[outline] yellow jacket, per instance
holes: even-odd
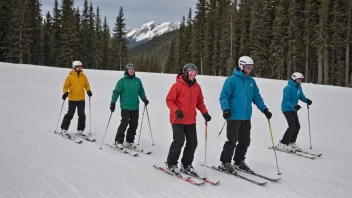
[[[88,80],[86,76],[82,71],[78,74],[75,70],[71,70],[65,81],[63,88],[63,93],[66,93],[68,90],[69,88],[69,92],[68,99],[71,101],[78,101],[85,100],[85,95],[84,88],[86,91],[90,91],[90,88]]]

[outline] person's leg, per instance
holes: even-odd
[[[191,124],[193,125],[185,125],[185,129],[186,145],[183,152],[183,157],[181,161],[182,165],[186,168],[189,166],[191,166],[194,159],[194,154],[198,144],[197,137],[196,124]]]
[[[284,115],[287,121],[288,125],[288,127],[281,141],[282,144],[287,145],[288,145],[290,141],[292,136],[296,130],[296,126],[294,116],[294,112],[283,112]]]
[[[83,100],[84,101],[79,101],[77,102],[78,114],[78,120],[77,131],[84,131],[85,129],[86,124],[85,107],[85,101]]]
[[[301,127],[300,124],[297,112],[294,112],[293,115],[294,122],[296,127],[294,128],[296,129],[293,134],[290,140],[290,143],[295,143],[297,139],[297,137],[299,133]]]
[[[231,163],[231,159],[233,155],[236,144],[238,139],[238,135],[241,124],[241,121],[237,120],[228,120],[227,123],[227,137],[228,141],[226,141],[223,147],[223,150],[220,157],[220,161],[224,163]]]
[[[68,110],[64,117],[61,125],[61,129],[67,131],[70,125],[70,123],[74,115],[76,109],[77,103],[76,101],[68,101]]]
[[[121,112],[121,121],[116,134],[115,138],[115,142],[122,144],[124,142],[125,132],[126,129],[128,125],[130,116],[130,111],[128,110],[122,109]]]
[[[127,131],[126,142],[129,143],[134,143],[134,139],[135,139],[136,132],[138,125],[139,114],[139,110],[131,110],[129,123],[129,127]]]
[[[184,144],[185,138],[184,125],[180,124],[172,124],[173,136],[173,141],[170,146],[169,152],[167,158],[167,163],[169,167],[173,166],[177,166],[179,157],[181,152],[181,150]]]
[[[250,138],[251,122],[250,120],[246,120],[245,122],[244,120],[240,128],[240,130],[238,136],[238,143],[236,147],[235,152],[234,160],[236,165],[237,165],[241,164],[239,163],[245,160],[245,156],[247,152],[247,150],[250,144],[251,139]]]

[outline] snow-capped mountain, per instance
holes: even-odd
[[[132,45],[137,46],[135,45],[140,44],[148,41],[152,39],[153,37],[161,35],[178,29],[180,25],[180,22],[175,21],[169,22],[158,23],[154,21],[149,22],[142,25],[138,28],[133,29],[128,32],[127,37],[131,46]]]

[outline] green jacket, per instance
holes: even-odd
[[[138,110],[139,108],[139,100],[138,95],[142,100],[146,99],[146,97],[144,89],[141,80],[137,77],[134,76],[130,77],[125,72],[124,76],[117,83],[114,90],[113,89],[113,94],[111,99],[111,103],[116,103],[116,102],[120,95],[120,109],[134,110]]]

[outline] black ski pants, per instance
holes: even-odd
[[[225,162],[231,163],[231,159],[234,153],[234,151],[235,147],[236,147],[235,154],[233,160],[234,160],[236,164],[238,164],[245,159],[245,156],[251,140],[250,138],[251,122],[250,120],[228,120],[227,123],[227,137],[228,141],[226,141],[223,147],[223,150],[221,154],[220,161]],[[238,142],[237,147],[236,145],[237,141]]]
[[[134,143],[136,132],[138,125],[139,114],[139,110],[132,110],[122,109],[121,112],[121,121],[116,134],[115,138],[115,142],[121,143],[122,144],[124,142],[125,134],[126,129],[129,124],[129,127],[127,131],[126,142],[130,143]]]
[[[62,122],[61,127],[61,129],[68,130],[69,127],[72,119],[73,119],[76,109],[76,108],[78,109],[77,114],[78,112],[78,121],[77,130],[79,130],[84,131],[85,127],[86,118],[85,113],[85,101],[83,100],[81,101],[68,101],[68,111],[65,115]]]
[[[182,163],[184,167],[188,167],[190,164],[191,166],[194,159],[194,154],[198,144],[197,139],[196,124],[187,125],[179,124],[172,124],[173,136],[173,142],[172,142],[170,147],[169,152],[167,159],[167,164],[170,165],[177,165],[180,154],[185,141],[186,139],[186,145],[183,152],[183,156],[181,160],[181,164]]]
[[[281,143],[288,145],[289,143],[293,143],[296,142],[299,131],[301,126],[300,125],[299,119],[298,116],[297,111],[292,111],[288,112],[283,112],[288,124],[288,127],[281,141]]]

